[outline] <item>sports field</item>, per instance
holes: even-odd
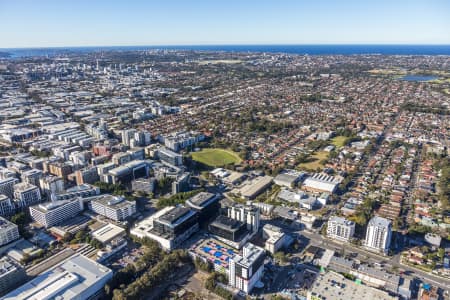
[[[333,138],[332,138],[331,142],[336,148],[340,148],[344,146],[347,139],[347,137],[343,136],[337,136]]]
[[[297,166],[301,169],[311,170],[315,170],[319,168],[323,168],[325,166],[320,162],[323,160],[328,158],[329,153],[324,151],[320,151],[313,154],[310,161],[305,163],[301,163]]]
[[[233,164],[233,163],[237,164],[241,162],[241,160],[237,153],[229,150],[214,148],[205,148],[198,152],[191,152],[192,159],[201,163],[208,166],[215,167],[221,167],[228,164]]]

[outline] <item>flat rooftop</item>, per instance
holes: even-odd
[[[223,229],[224,229],[228,231],[232,231],[233,232],[238,230],[243,224],[243,223],[239,221],[228,217],[223,215],[220,215],[210,224]]]
[[[398,297],[390,296],[387,292],[380,290],[354,282],[345,278],[339,274],[331,271],[319,276],[318,276],[308,292],[310,294],[317,297],[317,299],[334,299],[357,300],[363,299],[380,300],[398,299]]]
[[[159,221],[163,221],[163,222],[171,224],[175,224],[177,221],[178,220],[187,214],[191,212],[192,211],[188,208],[184,207],[176,207],[162,215],[158,218]]]
[[[112,277],[112,270],[83,256],[78,254],[52,268],[52,269],[42,274],[3,297],[2,299],[7,300],[27,299],[28,300],[55,299],[74,299],[77,297],[87,296],[84,292],[94,285],[102,285]]]
[[[206,206],[206,204],[216,196],[215,194],[207,192],[200,192],[187,200],[188,203],[192,203],[195,206],[201,208],[201,207]]]
[[[125,233],[125,229],[116,225],[109,223],[108,224],[96,230],[91,233],[92,237],[93,237],[102,243],[106,243],[106,242],[111,240],[118,236],[119,236]]]

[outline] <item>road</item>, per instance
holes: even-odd
[[[450,284],[450,280],[424,271],[401,264],[399,260],[400,258],[400,253],[392,257],[385,256],[373,253],[349,243],[344,244],[327,239],[320,235],[321,234],[304,231],[298,232],[298,233],[310,239],[310,243],[327,249],[351,252],[355,252],[359,255],[367,257],[377,262],[386,261],[389,266],[409,271],[410,274],[402,276],[412,280],[416,277],[422,280],[433,284],[445,290],[449,290]]]

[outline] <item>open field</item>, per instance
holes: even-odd
[[[340,148],[344,146],[347,139],[347,137],[343,136],[337,136],[333,138],[332,137],[331,142],[336,148]]]
[[[215,148],[205,148],[198,152],[191,152],[192,159],[208,166],[215,167],[220,167],[229,164],[236,164],[241,162],[240,157],[234,152],[230,150],[221,149]]]
[[[329,154],[329,152],[323,151],[317,151],[319,152],[315,152],[311,157],[311,161],[304,163],[299,164],[298,167],[302,169],[312,170],[316,170],[318,168],[322,168],[325,166],[324,165],[320,163],[323,159],[327,159]]]

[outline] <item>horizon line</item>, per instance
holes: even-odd
[[[78,48],[91,48],[114,47],[186,47],[217,46],[449,46],[450,48],[450,43],[380,43],[248,43],[250,44],[242,43],[225,43],[221,44],[209,43],[201,43],[197,44],[193,43],[194,44],[146,44],[148,45],[140,44],[130,44],[122,45],[118,44],[114,45],[79,45],[73,46],[69,45],[65,46],[36,46],[4,47],[0,47],[0,50],[8,50],[31,49],[55,49]]]

